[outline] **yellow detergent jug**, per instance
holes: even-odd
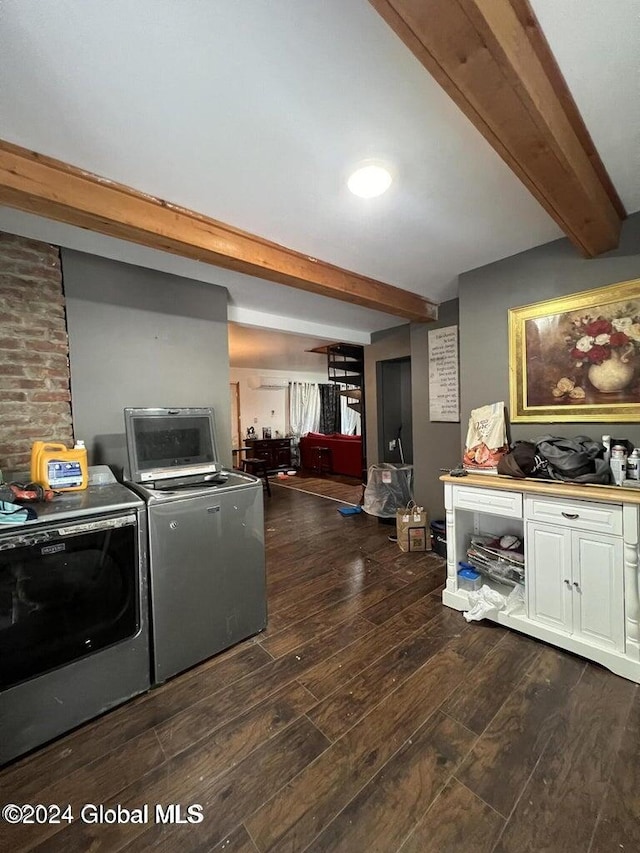
[[[37,441],[32,445],[30,474],[32,482],[38,483],[44,487],[59,491],[86,490],[88,483],[87,452],[83,441],[77,441],[73,449],[69,450],[63,443]]]

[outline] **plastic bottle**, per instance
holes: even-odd
[[[612,448],[611,455],[610,465],[614,480],[616,485],[621,486],[626,476],[626,461],[627,463],[626,451],[624,447],[620,445],[617,445]]]
[[[83,441],[77,441],[73,449],[69,450],[63,443],[53,442],[35,441],[32,447],[30,471],[32,481],[40,484],[45,488],[49,488],[59,491],[74,491],[86,489],[88,484],[87,452]]]
[[[626,478],[629,479],[636,480],[640,479],[640,450],[636,447],[627,460]]]
[[[611,457],[611,435],[602,435],[602,443],[605,449],[604,457],[603,458],[609,465]]]

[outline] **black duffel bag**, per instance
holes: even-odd
[[[603,458],[604,452],[604,447],[601,443],[586,436],[577,436],[573,438],[567,438],[545,435],[536,441],[536,448],[539,454],[546,460],[548,464],[546,473],[549,478],[566,482],[591,483],[609,485],[615,482],[608,462]]]
[[[527,441],[517,441],[511,447],[510,451],[501,457],[497,466],[498,474],[510,476],[516,478],[539,477],[546,477],[547,462],[539,454],[534,443]]]

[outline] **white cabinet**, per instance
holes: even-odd
[[[543,525],[529,522],[527,526],[527,539],[526,558],[528,615],[531,619],[562,631],[570,632],[572,619],[571,554],[571,531],[549,525]]]
[[[562,484],[468,475],[463,482],[444,476],[447,523],[447,581],[442,603],[459,610],[469,610],[468,594],[457,586],[458,561],[466,560],[467,549],[474,534],[487,533],[499,536],[509,532],[523,538],[525,549],[525,612],[508,613],[499,610],[490,617],[499,623],[600,663],[620,675],[640,683],[640,492],[612,487],[579,487]],[[507,596],[511,588],[489,581],[489,585]]]
[[[526,514],[528,519],[561,525],[565,527],[621,536],[623,531],[622,506],[608,503],[597,503],[580,500],[575,500],[527,496],[526,501]]]
[[[457,594],[457,576],[458,562],[467,560],[467,550],[474,536],[485,535],[494,538],[511,535],[523,541],[524,537],[523,512],[523,501],[521,493],[488,489],[474,489],[461,486],[454,489],[451,498],[451,505],[447,512],[447,537],[448,565],[447,590],[453,594]],[[485,577],[483,582],[507,596],[513,587],[505,583],[489,580]]]
[[[529,619],[583,639],[590,643],[623,651],[624,646],[624,599],[622,538],[531,521],[527,525],[527,594]]]
[[[576,531],[572,531],[572,558],[573,634],[600,646],[610,646],[620,651],[624,651],[624,592],[623,569],[623,547],[621,538]]]
[[[488,489],[470,489],[460,486],[454,490],[454,505],[456,509],[481,512],[494,516],[500,516],[520,519],[522,516],[522,495],[515,492],[500,491]]]

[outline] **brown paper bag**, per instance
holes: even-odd
[[[427,512],[421,507],[415,506],[412,501],[406,508],[398,509],[396,513],[396,528],[398,545],[403,552],[424,551],[431,550],[430,532]]]

